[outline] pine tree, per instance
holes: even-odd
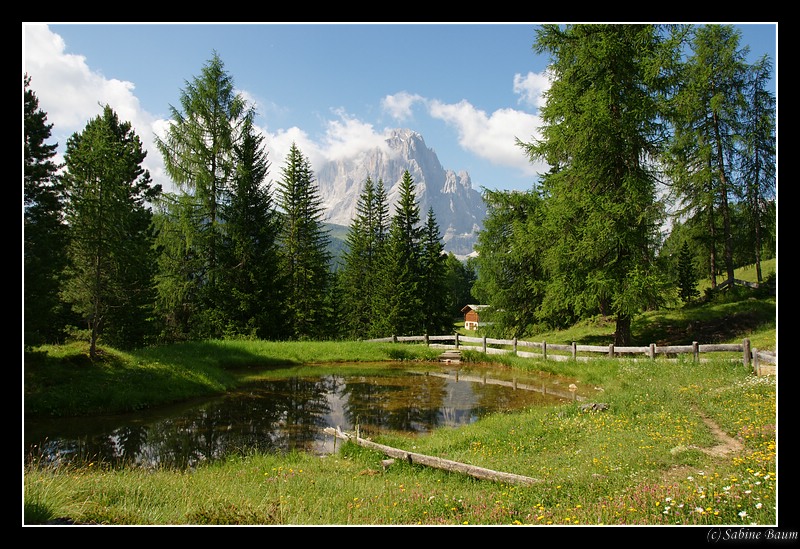
[[[81,133],[73,134],[68,140],[65,154],[66,170],[64,181],[67,195],[66,216],[70,234],[68,279],[65,285],[65,294],[75,310],[82,316],[89,330],[90,356],[96,356],[98,340],[102,334],[111,344],[119,346],[134,346],[142,343],[148,331],[146,324],[154,297],[155,256],[150,254],[153,245],[152,216],[148,203],[158,197],[162,187],[151,184],[149,173],[140,166],[147,155],[129,122],[121,122],[110,107],[106,106],[102,114],[89,122]]]
[[[66,259],[67,232],[62,220],[63,206],[62,187],[56,172],[62,167],[54,161],[58,143],[48,143],[53,125],[47,123],[47,114],[39,108],[38,98],[30,86],[31,80],[27,73],[24,77],[24,271],[23,297],[24,339],[26,346],[48,342],[55,343],[61,339],[64,322],[63,306],[59,296]]]
[[[776,158],[776,99],[765,86],[773,69],[770,60],[765,56],[751,66],[745,90],[747,107],[743,119],[744,126],[740,160],[749,229],[753,261],[756,266],[757,282],[761,283],[763,279],[761,268],[762,246],[769,240],[767,227],[775,220]]]
[[[424,328],[426,334],[433,335],[450,334],[453,328],[453,318],[450,314],[448,307],[447,266],[447,254],[445,254],[439,227],[436,221],[432,206],[428,211],[426,220],[421,237],[421,296]]]
[[[220,274],[221,301],[227,335],[236,336],[244,335],[268,339],[279,339],[283,334],[283,321],[280,314],[282,278],[279,271],[277,242],[279,227],[278,215],[273,204],[271,184],[266,181],[269,165],[263,145],[263,136],[256,134],[249,119],[245,125],[241,141],[235,145],[237,167],[230,194],[230,201],[222,205],[221,212],[224,220],[223,245],[220,257],[221,264],[227,266]]]
[[[421,235],[419,205],[416,200],[415,185],[410,173],[406,170],[403,175],[400,187],[400,195],[391,221],[385,257],[381,262],[381,275],[380,294],[376,301],[376,306],[380,312],[380,316],[376,318],[376,330],[381,336],[417,334],[425,330],[421,286]]]
[[[344,265],[339,273],[340,279],[342,314],[345,336],[355,339],[372,337],[375,313],[381,314],[374,310],[379,279],[379,264],[384,252],[388,229],[388,208],[383,181],[375,182],[368,176],[356,205],[356,215],[349,228],[347,239],[347,248],[344,254]]]
[[[330,236],[322,221],[322,209],[319,191],[308,160],[293,142],[287,157],[279,185],[279,206],[281,214],[281,229],[279,238],[281,271],[286,278],[286,290],[283,302],[290,337],[296,339],[318,338],[329,332],[329,292],[331,288],[331,254],[329,250]]]

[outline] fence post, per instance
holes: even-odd
[[[609,344],[609,350],[608,357],[610,358],[614,358],[614,344],[612,343],[613,344]]]
[[[486,336],[483,336],[483,352],[484,354],[487,353],[487,344],[486,340],[487,340]]]
[[[455,334],[455,348],[458,349],[459,347],[459,334],[457,331]]]
[[[760,367],[759,362],[758,349],[753,347],[752,351],[753,355],[753,371],[756,376],[760,375]]]
[[[699,355],[699,344],[698,342],[694,342],[692,343],[693,353],[693,361],[697,363],[700,360]]]
[[[427,333],[425,333],[424,336],[424,342],[426,346],[428,346],[430,345],[429,341],[429,337]]]
[[[517,352],[517,339],[515,336],[513,339],[513,353],[516,354]]]
[[[750,366],[751,360],[750,341],[747,337],[743,341],[743,363],[746,367]]]
[[[577,346],[575,341],[573,341],[572,344],[572,358],[573,360],[577,360]]]
[[[649,347],[649,351],[650,359],[653,360],[654,360],[655,356],[655,344],[653,343],[651,343]]]
[[[542,343],[542,349],[543,359],[546,360],[547,360],[547,354],[546,341],[543,340]]]
[[[392,343],[397,343],[397,337],[394,333],[392,336]]]

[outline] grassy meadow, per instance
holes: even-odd
[[[346,442],[336,454],[324,457],[296,452],[281,455],[249,453],[187,471],[111,468],[99,463],[55,468],[27,465],[23,472],[23,526],[56,523],[90,525],[172,525],[375,526],[379,525],[716,526],[778,526],[777,411],[777,376],[757,376],[739,361],[722,358],[694,363],[689,356],[670,361],[596,359],[589,362],[561,362],[468,352],[462,358],[473,363],[544,372],[570,379],[608,409],[586,413],[577,402],[495,414],[465,427],[439,429],[425,436],[381,435],[375,442],[415,452],[536,479],[529,487],[493,482],[397,460],[387,468],[382,465],[384,454]],[[325,364],[334,369],[355,362],[434,360],[441,350],[420,345],[355,342],[298,342],[214,341],[143,349],[129,354],[106,348],[100,360],[89,362],[85,343],[27,350],[24,359],[24,414],[29,417],[83,415],[140,409],[226,391],[255,377],[289,375],[308,364]],[[687,341],[740,343],[747,336],[755,349],[776,350],[776,296],[756,295],[638,316],[632,327],[638,344]],[[545,334],[548,342],[606,343],[614,324],[597,318],[562,333]],[[694,531],[705,544],[707,528]]]

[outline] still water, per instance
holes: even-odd
[[[463,426],[492,413],[560,403],[574,396],[567,391],[568,381],[547,377],[512,378],[507,371],[486,368],[474,369],[432,363],[422,367],[380,367],[366,374],[348,375],[346,367],[320,369],[320,374],[252,382],[222,396],[124,415],[24,421],[25,460],[45,464],[98,462],[184,469],[235,454],[300,450],[320,455],[332,454],[343,443],[322,431],[327,427],[337,427],[352,432],[357,424],[362,436],[372,436],[384,431],[424,434],[436,428]]]

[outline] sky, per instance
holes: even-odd
[[[66,23],[22,22],[23,73],[31,77],[31,86],[53,127],[50,142],[58,142],[61,154],[68,138],[100,114],[107,103],[123,121],[129,121],[148,153],[143,165],[165,190],[173,190],[154,140],[169,123],[172,107],[182,111],[180,97],[216,52],[237,89],[257,111],[256,125],[263,133],[271,167],[267,179],[278,180],[292,142],[311,162],[312,171],[325,161],[357,156],[361,151],[383,145],[387,130],[406,127],[419,133],[447,170],[469,172],[475,190],[530,190],[547,166],[531,163],[515,140],[530,142],[539,135],[539,107],[548,84],[545,71],[550,57],[533,51],[538,23],[478,23],[466,24],[374,23],[282,24]],[[742,32],[740,45],[750,47],[749,63],[768,54],[774,67],[773,91],[777,98],[777,23],[723,23],[735,24]]]

